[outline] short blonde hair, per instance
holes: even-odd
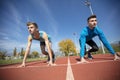
[[[34,25],[37,29],[38,27],[38,25],[34,22],[27,22],[27,26]]]

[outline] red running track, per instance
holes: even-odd
[[[16,67],[20,64],[4,66],[0,67],[0,80],[66,80],[67,71],[68,63],[68,57],[61,57],[63,58],[58,58],[56,61],[57,66],[47,66],[47,64],[42,61],[33,62],[29,63],[26,64],[28,65],[24,68],[18,68]],[[94,55],[94,59],[92,60],[87,60],[91,63],[77,64],[76,64],[79,60],[79,56],[73,56],[69,57],[70,59],[71,65],[69,65],[72,69],[74,79],[71,80],[120,80],[120,60],[114,61],[112,60],[114,59],[112,55],[108,54],[100,54],[98,55]]]

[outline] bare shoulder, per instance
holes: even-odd
[[[48,39],[47,33],[45,32],[43,32],[43,37],[44,39]]]
[[[28,37],[28,41],[32,41],[32,36],[30,34]]]

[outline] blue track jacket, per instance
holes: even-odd
[[[93,29],[91,29],[87,26],[88,27],[85,27],[82,31],[80,35],[80,39],[79,40],[81,49],[80,52],[80,56],[83,57],[84,57],[85,50],[85,46],[86,42],[92,39],[93,37],[98,36],[100,40],[101,40],[104,45],[108,50],[111,54],[115,54],[115,52],[111,46],[108,42],[105,36],[104,37],[104,32],[103,34],[102,30],[100,30],[97,26]]]

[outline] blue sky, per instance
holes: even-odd
[[[79,42],[78,44],[79,35],[83,27],[84,28],[87,24],[87,20],[86,22],[87,17],[91,14],[89,9],[88,7],[84,5],[85,0],[0,0],[0,45],[0,49],[4,49],[8,51],[10,54],[15,47],[20,51],[21,48],[26,48],[27,42],[27,38],[29,34],[27,29],[26,24],[29,21],[35,22],[38,24],[39,28],[39,30],[42,30],[46,32],[52,36],[53,48],[55,50],[59,49],[58,48],[58,44],[61,40],[66,39],[71,39],[76,43],[78,48],[79,48]],[[119,18],[120,11],[120,7],[119,5],[120,1],[118,0],[90,0],[92,4],[92,8],[95,15],[96,13],[98,20],[98,25],[103,31],[107,38],[109,42],[112,42],[120,40],[120,16]],[[39,42],[37,41],[33,41],[32,48],[30,49],[40,51]],[[73,34],[75,31],[76,35],[74,36]],[[95,41],[98,43],[98,40]]]

